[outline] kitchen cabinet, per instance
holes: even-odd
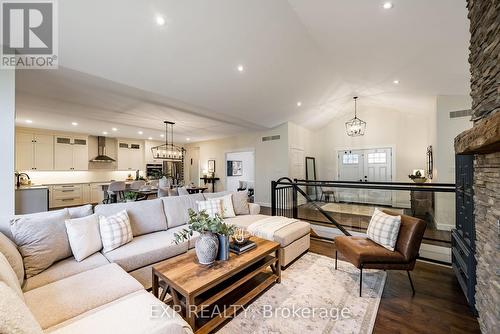
[[[90,184],[90,202],[93,203],[101,204],[103,201],[105,197],[104,193],[102,189],[102,185],[109,185],[109,183],[92,183],[94,184]]]
[[[65,184],[63,185],[54,185],[50,186],[52,194],[50,198],[50,208],[67,207],[79,205],[86,203],[84,200],[84,187],[89,185],[81,184]]]
[[[88,137],[80,136],[55,136],[54,163],[54,169],[63,171],[80,170],[88,170]]]
[[[125,140],[118,140],[118,151],[117,160],[118,170],[144,170],[144,147],[142,142]]]
[[[54,162],[53,158],[54,146],[54,139],[52,135],[23,132],[16,132],[16,169],[20,171],[36,170],[45,171],[54,169]]]

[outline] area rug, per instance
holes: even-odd
[[[249,333],[261,334],[268,333],[299,334],[314,333],[371,333],[373,328],[386,278],[386,272],[375,270],[364,270],[363,275],[363,296],[359,298],[359,270],[347,262],[338,261],[338,270],[334,269],[334,259],[311,253],[307,253],[283,272],[281,284],[276,284],[248,306],[217,332],[224,334]]]
[[[327,203],[321,207],[323,210],[331,212],[340,213],[351,214],[372,217],[375,208],[383,209],[387,209],[394,212],[398,213],[403,214],[403,209],[382,207],[375,206],[369,205],[363,205],[343,203]]]

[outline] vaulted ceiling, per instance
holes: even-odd
[[[209,139],[258,129],[269,128],[290,120],[312,128],[317,128],[352,109],[352,95],[360,95],[359,106],[384,108],[413,113],[425,113],[432,105],[436,95],[464,95],[469,93],[468,41],[469,37],[465,0],[393,0],[393,9],[385,10],[379,0],[169,0],[165,1],[107,0],[59,1],[59,70],[33,71],[17,71],[18,119],[20,123],[29,118],[40,124],[44,122],[63,127],[76,118],[95,133],[105,131],[115,124],[124,131],[120,135],[136,136],[139,128],[155,137],[161,133],[163,118],[178,122],[176,130],[180,137],[190,137],[194,140]],[[158,25],[156,19],[160,16],[166,20],[163,26]],[[243,65],[242,73],[236,68]]]

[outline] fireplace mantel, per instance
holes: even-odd
[[[496,112],[495,114],[474,124],[474,127],[459,134],[455,139],[455,143],[454,143],[456,154],[486,154],[500,151],[500,112]]]

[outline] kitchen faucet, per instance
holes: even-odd
[[[20,177],[23,175],[27,177],[29,181],[30,179],[30,178],[28,174],[24,173],[16,173],[16,178],[17,182],[16,183],[18,189],[20,186]]]

